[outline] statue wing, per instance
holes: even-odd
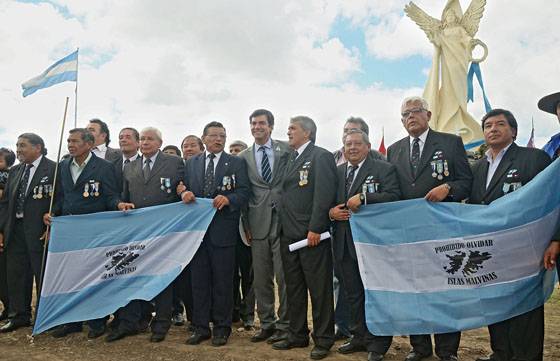
[[[409,18],[410,18],[430,37],[432,33],[438,29],[441,25],[441,21],[437,19],[432,17],[422,10],[422,9],[412,2],[408,3],[410,4],[405,5],[404,11]]]
[[[484,9],[486,4],[486,0],[472,0],[468,8],[462,18],[461,23],[464,28],[470,36],[474,37],[478,30],[480,21],[483,15]]]

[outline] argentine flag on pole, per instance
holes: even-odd
[[[60,324],[99,318],[110,314],[134,299],[151,300],[169,285],[189,263],[196,252],[215,213],[211,199],[198,199],[191,204],[176,203],[123,212],[119,211],[60,217],[55,218],[53,222],[40,301],[33,334],[38,334]]]
[[[48,68],[40,75],[29,80],[22,84],[23,94],[23,98],[34,93],[39,89],[46,88],[59,83],[67,81],[77,81],[78,61],[78,49],[76,51],[55,63]]]
[[[433,203],[420,199],[366,206],[351,217],[350,221],[358,258],[360,272],[365,290],[365,302],[367,326],[374,335],[405,335],[443,333],[476,328],[502,321],[527,312],[542,305],[553,291],[555,271],[545,271],[543,267],[543,254],[559,224],[560,204],[560,161],[555,161],[526,185],[488,205],[468,205],[456,203]]]

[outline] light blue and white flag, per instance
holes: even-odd
[[[46,88],[59,83],[67,81],[77,81],[78,61],[78,49],[76,51],[55,63],[48,68],[40,75],[29,80],[22,84],[23,94],[23,98],[34,93],[39,89]]]
[[[543,270],[543,254],[559,224],[560,204],[560,161],[556,161],[525,186],[487,205],[468,205],[456,203],[433,203],[420,199],[366,206],[351,217],[352,232],[357,252],[360,271],[365,290],[365,302],[367,325],[372,333],[378,335],[403,335],[444,333],[481,327],[522,314],[542,305],[553,291],[555,272]]]
[[[84,215],[57,217],[53,222],[39,307],[33,334],[38,334],[60,324],[99,318],[110,314],[134,299],[151,300],[169,285],[181,272],[194,256],[215,213],[211,199],[198,199],[192,204],[177,203],[123,212],[106,212]]]

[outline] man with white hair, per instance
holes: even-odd
[[[469,196],[471,188],[472,175],[461,138],[455,135],[437,132],[429,128],[429,122],[431,115],[427,101],[419,97],[404,98],[401,108],[401,120],[409,135],[388,147],[387,160],[396,167],[403,199],[423,198],[432,202],[460,202]],[[457,360],[457,352],[460,341],[460,332],[447,333],[435,335],[435,352],[442,361],[452,361]],[[410,335],[410,341],[413,348],[406,358],[405,361],[419,361],[432,355],[432,343],[430,335]]]
[[[132,162],[125,165],[123,172],[123,192],[119,209],[124,210],[146,207],[177,202],[179,198],[175,190],[177,186],[182,179],[184,166],[181,158],[161,152],[162,138],[161,132],[157,129],[152,127],[146,127],[140,133],[140,151],[142,156]],[[151,324],[151,342],[158,342],[163,341],[171,325],[173,295],[171,284],[154,298],[156,315]],[[106,337],[108,342],[114,341],[139,332],[139,321],[141,317],[141,301],[135,300],[130,302],[127,306],[119,311],[119,326]]]

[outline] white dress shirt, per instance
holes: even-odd
[[[509,148],[513,143],[510,143],[510,144],[500,151],[497,156],[493,159],[492,158],[492,153],[490,149],[487,150],[485,154],[487,160],[489,164],[486,183],[486,187],[487,189],[503,157]]]
[[[106,154],[107,150],[107,147],[105,143],[103,143],[93,148],[92,151],[95,155],[102,159],[105,159]]]
[[[297,149],[296,150],[298,154],[298,157],[297,155],[296,159],[300,157],[303,152],[304,152],[307,147],[311,142],[312,141],[307,141],[306,143],[301,146]]]
[[[215,157],[213,161],[214,163],[214,173],[215,173],[217,165],[221,156],[223,152],[224,151],[222,151],[218,153],[214,153]],[[205,152],[205,173],[208,166],[210,159],[208,156],[210,153],[206,151]]]
[[[152,170],[158,155],[160,151],[158,150],[153,156],[149,158],[152,161],[149,163],[150,169],[151,170]],[[146,159],[148,158],[143,157],[143,161],[142,168],[143,169],[146,164]]]
[[[25,194],[27,195],[29,190],[29,186],[38,167],[43,157],[43,155],[40,155],[36,160],[31,163],[34,166],[29,169],[29,175],[28,182],[26,186],[26,192]]]
[[[421,158],[423,150],[426,140],[428,133],[430,129],[428,128],[426,131],[416,138],[419,138],[419,146],[420,152],[419,157]],[[413,142],[414,142],[415,137],[409,136],[410,148],[410,157],[412,157]]]

